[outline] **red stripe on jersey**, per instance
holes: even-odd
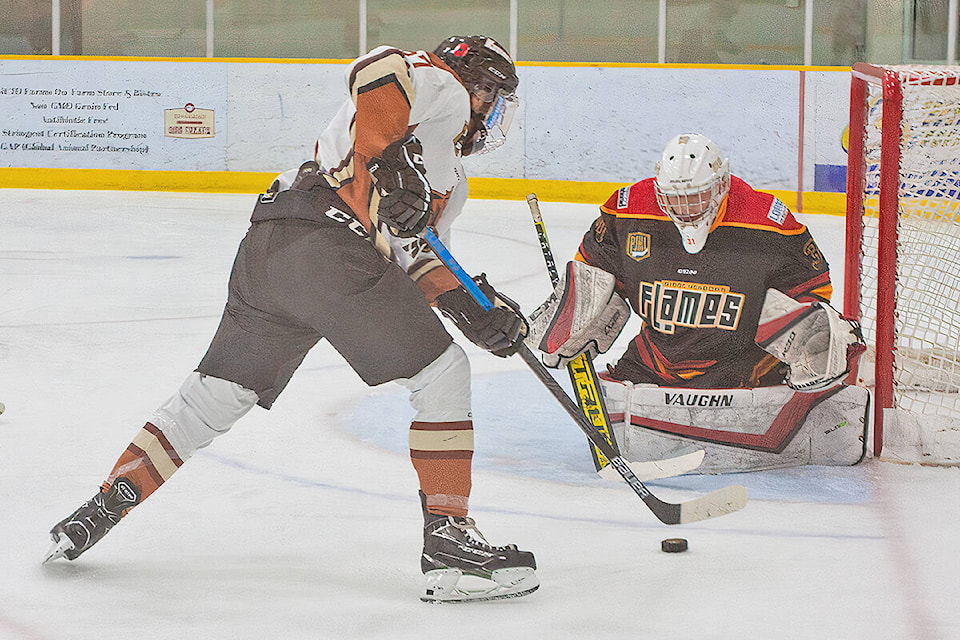
[[[689,360],[672,363],[658,350],[651,340],[648,334],[648,327],[644,327],[634,340],[643,363],[666,382],[677,382],[690,379],[704,374],[708,368],[716,364],[716,360]]]
[[[800,302],[820,301],[829,302],[832,295],[832,285],[830,279],[830,273],[826,271],[803,283],[792,288],[786,292],[790,297],[795,299]]]

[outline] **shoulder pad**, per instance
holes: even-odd
[[[727,225],[766,228],[771,231],[790,234],[802,232],[806,227],[797,220],[785,203],[768,193],[754,190],[750,185],[735,176],[731,176],[731,183],[727,207],[722,224]]]
[[[667,217],[660,210],[656,202],[656,198],[653,186],[653,178],[649,178],[632,185],[626,186],[614,192],[601,207],[602,212],[618,216],[622,215],[629,216],[639,215],[661,217]]]

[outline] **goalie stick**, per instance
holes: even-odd
[[[591,356],[585,352],[568,364],[570,380],[582,412],[619,454],[619,449],[611,426],[611,422],[602,395],[599,380]],[[701,464],[705,454],[704,449],[673,458],[642,463],[627,463],[640,480],[651,480],[678,475],[691,471]],[[537,196],[531,192],[526,198],[537,234],[541,250],[552,285],[556,286],[559,281],[558,271],[542,217]],[[596,470],[604,478],[612,479],[617,475],[609,465],[608,459],[591,442],[590,449]]]
[[[607,441],[615,451],[620,452],[610,424],[609,415],[602,397],[596,371],[589,353],[583,353],[568,364],[567,368],[572,386],[576,394],[577,400],[582,412],[593,424],[597,430]],[[542,218],[537,197],[531,193],[526,198],[538,237],[542,254],[552,283],[555,288],[559,281],[559,275]],[[591,445],[590,449],[596,470],[599,472],[610,463],[596,446]]]
[[[747,500],[746,488],[740,485],[731,485],[691,500],[680,503],[667,503],[654,496],[618,453],[597,430],[539,360],[524,343],[520,343],[517,353],[577,424],[591,442],[608,460],[610,465],[614,468],[661,522],[668,525],[690,523],[734,512],[744,507]],[[438,257],[482,308],[489,310],[494,306],[470,276],[464,270],[428,225],[420,235],[430,246]]]

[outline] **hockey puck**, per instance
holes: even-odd
[[[688,548],[688,541],[683,538],[669,538],[661,541],[661,549],[663,552],[672,553],[685,552]]]

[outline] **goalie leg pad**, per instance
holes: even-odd
[[[629,318],[630,310],[624,299],[615,293],[616,279],[612,274],[578,261],[570,261],[553,293],[529,318],[529,334],[526,343],[544,353],[543,360],[546,366],[556,368],[562,367],[583,353],[588,351],[592,357],[607,351],[619,334]]]
[[[816,394],[796,392],[784,386],[749,389],[686,389],[639,385],[603,380],[604,392],[623,457],[632,462],[644,462],[687,454],[702,449],[707,453],[697,472],[710,474],[761,470],[810,464],[839,466],[857,464],[865,454],[869,399],[869,391],[860,387],[842,385]]]

